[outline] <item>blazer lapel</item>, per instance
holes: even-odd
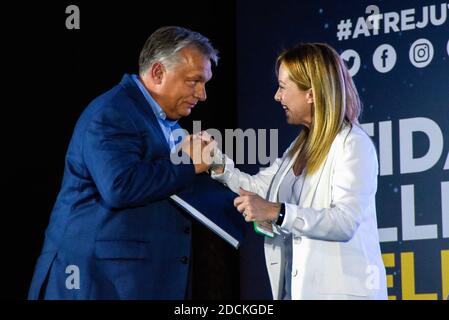
[[[299,153],[299,151],[297,151],[292,158],[291,157],[288,161],[284,161],[288,159],[286,158],[281,165],[279,172],[281,172],[280,175],[276,175],[274,182],[273,180],[273,185],[270,191],[270,194],[269,201],[276,202],[278,198],[278,194],[280,186],[282,182],[289,170],[293,165]]]
[[[300,206],[303,207],[310,207],[314,198],[316,191],[317,187],[324,169],[325,165],[323,165],[312,175],[308,175],[306,176],[300,198]]]
[[[303,207],[310,207],[314,198],[317,188],[325,167],[329,165],[333,158],[334,151],[335,147],[335,143],[333,143],[324,163],[320,167],[313,175],[306,175],[300,199],[300,205]],[[290,169],[293,165],[296,159],[299,154],[298,150],[294,155],[288,162],[284,161],[280,170],[279,178],[276,177],[273,182],[273,186],[270,191],[269,201],[277,202],[277,198],[280,186],[283,180]]]
[[[300,198],[300,206],[305,208],[311,207],[313,201],[315,196],[318,185],[322,178],[324,172],[326,167],[326,174],[333,174],[330,172],[331,168],[330,167],[332,163],[334,157],[335,147],[335,141],[334,141],[324,162],[320,167],[315,173],[311,175],[307,175],[305,179],[304,184]]]
[[[330,179],[332,174],[334,161],[337,152],[342,144],[342,140],[347,136],[351,129],[352,126],[344,125],[341,131],[337,135],[334,140],[329,151],[325,161],[314,175],[306,176],[306,177],[302,191],[300,201],[300,207],[311,207],[314,199],[319,182],[323,179],[326,178]]]

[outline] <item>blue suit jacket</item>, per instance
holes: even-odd
[[[93,101],[82,114],[75,128],[66,156],[64,176],[61,189],[52,212],[42,252],[38,259],[29,293],[29,299],[37,299],[44,284],[45,298],[50,299],[183,299],[187,287],[191,237],[190,233],[191,221],[167,198],[193,182],[195,175],[193,163],[173,165],[170,160],[170,150],[155,115],[130,75],[125,75],[119,84]],[[79,279],[79,289],[75,288]]]

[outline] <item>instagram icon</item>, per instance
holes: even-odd
[[[409,57],[410,61],[415,67],[419,68],[423,68],[430,64],[433,58],[434,51],[432,43],[428,40],[423,38],[415,41],[411,46],[409,53]]]

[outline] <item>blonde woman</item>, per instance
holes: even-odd
[[[279,86],[274,98],[283,106],[288,124],[305,126],[299,135],[283,155],[269,167],[252,176],[235,169],[231,159],[226,158],[226,165],[213,167],[212,177],[241,195],[235,199],[234,204],[248,222],[256,221],[273,229],[274,237],[265,237],[265,258],[274,299],[387,299],[385,270],[381,257],[377,227],[375,201],[378,167],[376,151],[372,141],[360,127],[358,121],[361,105],[356,88],[344,64],[335,50],[325,44],[310,43],[298,45],[280,54],[276,64]]]

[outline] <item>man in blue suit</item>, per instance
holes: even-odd
[[[174,139],[173,130],[178,129],[177,119],[189,115],[196,103],[206,99],[205,84],[212,78],[211,63],[218,63],[218,54],[207,38],[198,33],[179,27],[163,27],[154,32],[143,46],[139,61],[139,75],[125,75],[119,84],[90,103],[77,122],[66,156],[64,176],[61,189],[52,212],[42,252],[37,262],[29,293],[29,299],[184,299],[188,296],[191,247],[191,221],[169,200],[169,196],[191,184],[196,174],[209,170],[208,161],[193,161],[196,152],[201,152],[205,146],[201,139],[189,136],[180,143]],[[188,155],[189,163],[173,164],[170,156],[182,152]]]

